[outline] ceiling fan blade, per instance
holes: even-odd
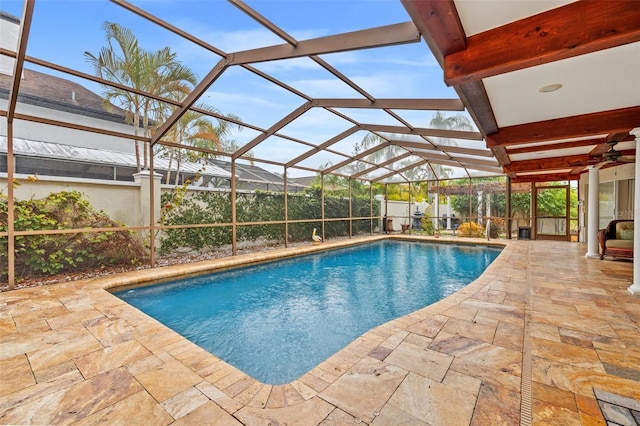
[[[570,163],[569,164],[570,167],[588,166],[597,164],[601,162],[604,162],[602,158],[596,157],[592,157],[585,161],[578,161]]]

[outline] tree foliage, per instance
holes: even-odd
[[[243,222],[261,222],[284,221],[284,194],[260,191],[253,193],[236,193],[237,241],[284,241],[285,231],[285,223],[242,225]],[[163,210],[160,224],[167,225],[198,224],[227,224],[231,222],[231,194],[227,192],[201,191],[190,192],[183,196],[177,195],[176,190],[162,194]],[[166,229],[161,239],[160,254],[166,255],[183,250],[208,250],[232,243],[232,230],[230,225],[190,228],[176,228]],[[317,188],[310,188],[299,194],[291,194],[287,195],[288,217],[290,221],[305,220],[310,222],[302,223],[288,223],[288,237],[289,242],[309,240],[314,227],[320,231],[322,227],[322,203],[321,190]],[[344,196],[324,193],[324,214],[326,219],[346,219],[324,222],[325,238],[349,236],[349,198]],[[352,189],[351,217],[369,217],[371,208],[368,190]],[[370,233],[371,220],[353,220],[353,235]],[[373,203],[374,216],[379,215],[379,203]]]
[[[126,111],[126,123],[133,125],[136,138],[141,132],[145,137],[150,135],[151,123],[161,118],[168,107],[167,104],[150,97],[144,96],[135,91],[140,91],[160,97],[177,100],[184,98],[198,81],[195,74],[188,68],[179,62],[175,53],[168,47],[153,51],[143,49],[133,31],[116,23],[105,21],[102,27],[105,32],[107,46],[102,47],[97,55],[87,51],[83,54],[94,69],[94,74],[103,79],[117,84],[117,86],[103,85],[106,106],[110,109],[113,101],[118,104]],[[147,168],[148,144],[144,144],[144,162],[140,161],[139,143],[135,140],[135,150],[138,169]],[[126,90],[122,86],[137,89],[134,91]]]
[[[148,136],[176,111],[177,106],[171,103],[160,101],[156,97],[175,101],[179,103],[192,91],[198,80],[195,74],[178,60],[177,54],[167,47],[154,51],[143,49],[135,35],[130,29],[115,23],[106,21],[103,25],[107,43],[96,55],[85,51],[84,56],[94,69],[94,74],[108,81],[116,83],[117,87],[104,85],[105,105],[110,109],[115,102],[126,111],[126,122],[134,127],[135,136],[141,135]],[[162,138],[175,144],[185,145],[185,149],[156,145],[156,152],[169,158],[169,169],[165,180],[169,184],[172,162],[176,161],[176,183],[181,162],[185,159],[192,161],[207,157],[206,150],[227,152],[237,149],[235,142],[227,139],[232,129],[231,123],[240,119],[232,114],[223,115],[213,107],[203,104],[197,104],[198,111],[188,110]],[[144,150],[143,161],[140,160],[139,144],[136,140],[135,147],[138,170],[148,167],[148,144],[143,144]],[[188,146],[198,148],[200,151],[188,150]],[[148,93],[153,96],[143,96],[139,91]],[[133,88],[135,91],[127,90],[121,86]],[[249,152],[245,156],[251,157],[253,153]]]

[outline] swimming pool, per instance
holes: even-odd
[[[267,384],[289,383],[302,375],[373,327],[417,310],[452,294],[477,278],[498,255],[501,248],[395,241],[387,240],[287,259],[168,282],[158,285],[118,291],[116,295],[247,374]]]

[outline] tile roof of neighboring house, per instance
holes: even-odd
[[[301,177],[290,178],[290,180],[300,185],[302,185],[306,187],[311,186],[311,185],[317,178],[316,174],[311,176],[307,176]]]
[[[103,98],[79,84],[72,81],[31,70],[24,68],[23,77],[20,81],[18,101],[24,103],[38,106],[82,115],[114,122],[124,123],[126,112],[117,106],[111,105],[108,109]],[[7,99],[13,76],[0,74],[0,98]]]
[[[256,166],[236,163],[235,170],[235,174],[240,181],[247,183],[251,182],[255,184],[273,184],[282,186],[283,182],[283,177]],[[215,159],[209,159],[208,162],[213,165],[223,169],[231,173],[231,163],[227,161]],[[298,188],[303,188],[304,186],[292,181],[294,179],[288,179],[288,186]]]
[[[2,11],[0,11],[0,19],[2,19],[18,25],[20,24],[20,19],[16,16],[6,12]]]

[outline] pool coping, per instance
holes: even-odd
[[[95,278],[94,280],[100,280],[96,284],[102,288],[111,292],[119,291],[137,287],[151,285],[171,280],[178,277],[200,275],[225,270],[296,257],[383,240],[397,240],[468,246],[486,246],[503,248],[507,245],[506,241],[495,240],[489,241],[477,238],[465,240],[454,238],[439,238],[399,234],[399,235],[372,236],[356,237],[349,239],[330,241],[317,244],[301,245],[227,257],[148,269],[143,269],[115,275]]]
[[[470,246],[508,247],[510,240],[487,240],[483,238],[432,237],[404,234],[392,234],[360,237],[292,247],[178,265],[129,272],[115,276],[99,277],[78,286],[81,290],[104,290],[112,297],[179,337],[180,342],[173,343],[177,347],[184,346],[190,349],[183,349],[186,353],[202,351],[200,363],[216,365],[215,369],[205,371],[202,378],[218,389],[209,389],[211,399],[231,414],[244,407],[277,409],[292,405],[283,398],[280,404],[272,402],[272,393],[274,389],[282,390],[283,395],[290,386],[306,401],[315,397],[338,380],[379,346],[381,337],[385,340],[408,327],[422,317],[440,314],[468,297],[486,285],[486,275],[493,275],[498,267],[504,249],[481,275],[462,289],[446,298],[404,316],[388,321],[365,332],[348,345],[323,361],[294,381],[280,385],[265,384],[200,347],[183,336],[114,295],[112,292],[144,285],[160,280],[164,281],[183,276],[203,274],[325,251],[385,240],[414,241],[428,243]],[[177,351],[174,356],[181,359]]]
[[[310,255],[315,253],[324,252],[386,240],[397,241],[410,241],[435,244],[462,246],[504,248],[506,243],[486,242],[481,243],[462,240],[441,240],[437,238],[427,240],[423,237],[407,235],[391,235],[379,237],[343,240],[331,242],[324,245],[299,246],[289,249],[291,253],[282,253],[282,249],[278,251],[278,255],[268,252],[253,254],[248,254],[239,259],[219,259],[199,262],[191,268],[184,274],[169,277],[164,275],[160,278],[113,286],[109,285],[102,288],[112,294],[137,288],[158,285],[178,279],[186,278],[220,272],[231,269],[239,268]],[[254,379],[251,375],[221,359],[228,365],[250,378]],[[361,336],[393,320],[393,319],[365,331]],[[312,370],[322,366],[324,360],[314,366]],[[132,305],[116,295],[120,299],[135,309],[140,310]],[[281,385],[290,384],[301,378],[299,377],[292,381]],[[468,286],[480,277],[479,276],[462,288]],[[266,385],[279,386],[279,384],[271,384],[260,382]],[[485,268],[480,275],[485,272]],[[156,321],[162,324],[160,320]],[[439,302],[439,300],[431,304]]]

